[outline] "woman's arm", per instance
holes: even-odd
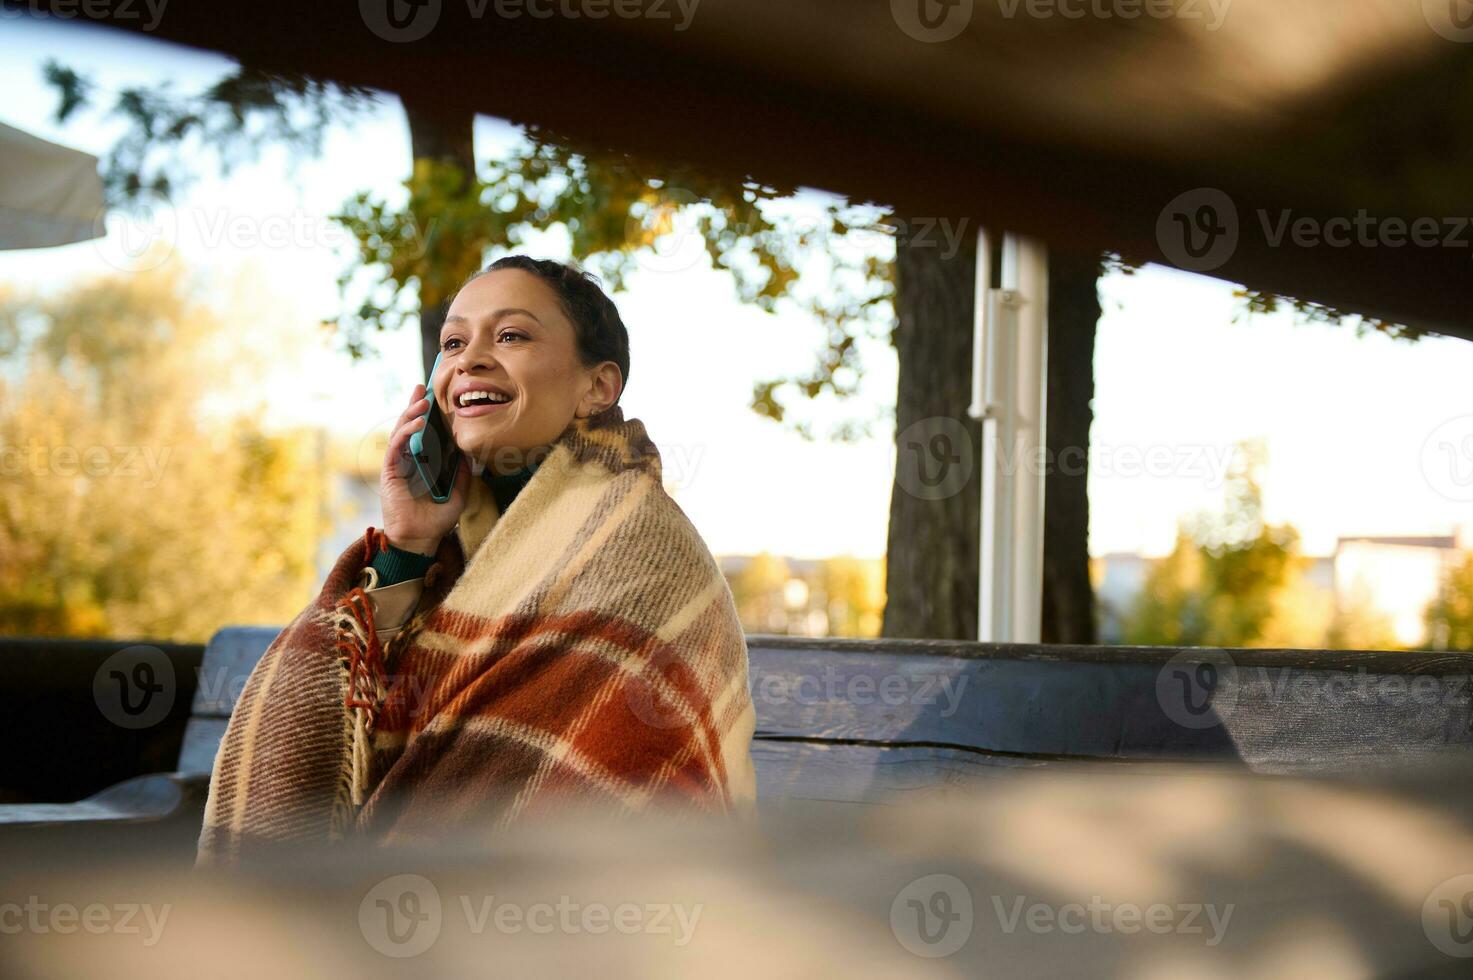
[[[372,564],[361,571],[357,584],[362,587],[372,606],[375,633],[381,644],[385,642],[402,628],[415,611],[425,585],[424,574],[435,559],[431,556],[402,550],[389,545],[387,550],[376,554]]]

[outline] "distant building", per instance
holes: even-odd
[[[1092,560],[1092,580],[1099,609],[1099,641],[1108,645],[1121,643],[1123,638],[1123,619],[1143,587],[1153,560],[1139,554],[1127,552],[1112,552]]]
[[[1427,606],[1435,599],[1444,576],[1473,546],[1473,522],[1444,535],[1418,536],[1341,536],[1332,555],[1312,557],[1304,573],[1311,584],[1332,593],[1338,606],[1363,602],[1390,618],[1398,643],[1412,648],[1429,645],[1424,618]],[[1091,559],[1092,578],[1099,607],[1100,642],[1122,643],[1122,622],[1141,591],[1152,566],[1161,559],[1125,552],[1114,552]]]
[[[732,589],[733,597],[744,628],[748,633],[772,633],[792,635],[874,637],[881,632],[885,600],[884,583],[885,559],[844,555],[818,559],[789,557],[767,553],[756,555],[718,555],[717,562]]]
[[[773,556],[782,560],[797,579],[810,580],[821,572],[824,563],[822,559],[799,558],[784,556]],[[717,557],[718,565],[723,574],[729,579],[745,571],[755,556],[743,555],[722,555]]]
[[[1390,617],[1398,641],[1408,646],[1423,646],[1427,640],[1424,617],[1427,606],[1435,599],[1445,574],[1462,560],[1463,553],[1473,548],[1473,524],[1464,524],[1451,534],[1431,536],[1347,536],[1339,537],[1334,555],[1334,579],[1337,601],[1347,601],[1357,596],[1367,598],[1373,606]]]
[[[377,484],[377,473],[369,477],[351,472],[334,474],[331,521],[328,532],[318,543],[317,557],[318,579],[324,581],[339,557],[356,540],[361,540],[368,526],[383,527],[382,507]]]
[[[781,583],[771,583],[775,586],[770,595],[747,595],[740,585],[742,576],[758,556],[723,555],[717,557],[718,566],[733,589],[745,631],[752,632],[815,636],[828,635],[830,625],[827,610],[827,597],[819,586],[824,564],[822,560],[777,556],[762,556],[766,561],[780,564],[788,573]]]
[[[1308,556],[1311,562],[1305,569],[1305,577],[1312,585],[1327,591],[1333,591],[1335,587],[1334,562],[1334,555],[1327,556]]]

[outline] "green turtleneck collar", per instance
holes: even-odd
[[[482,471],[481,477],[491,489],[499,513],[504,513],[519,492],[530,480],[541,461],[539,460],[531,465],[514,472],[506,474],[494,474],[489,467]]]

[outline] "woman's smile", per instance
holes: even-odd
[[[511,402],[477,401],[465,406],[457,405],[455,409],[455,416],[466,418],[478,417],[495,413],[510,406]]]

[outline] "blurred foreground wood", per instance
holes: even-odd
[[[596,975],[602,978],[678,975],[763,977],[912,975],[1014,977],[1467,976],[1473,957],[1473,758],[1461,753],[1438,763],[1330,780],[1250,774],[1237,769],[1093,764],[999,771],[983,788],[933,792],[897,805],[859,806],[797,801],[766,814],[760,827],[737,828],[582,813],[482,842],[460,840],[421,850],[297,853],[254,873],[192,872],[173,851],[155,852],[142,837],[130,851],[32,844],[0,853],[0,975],[18,978],[334,977]]]

